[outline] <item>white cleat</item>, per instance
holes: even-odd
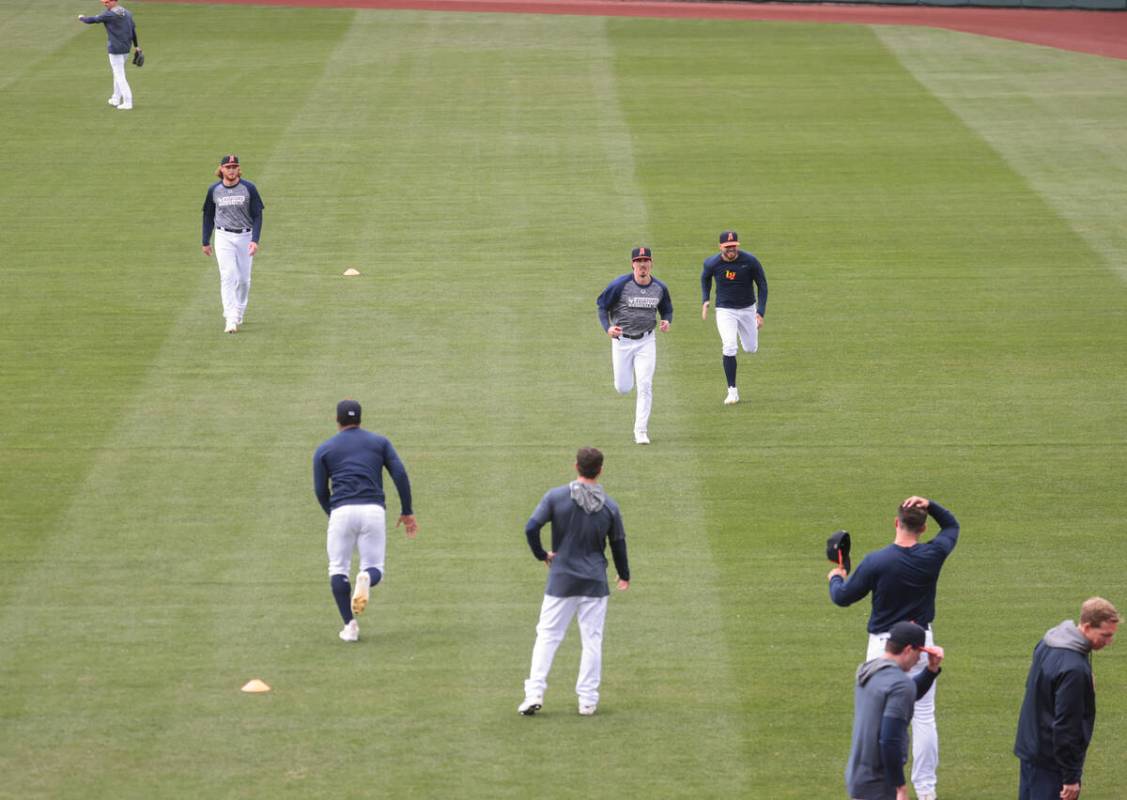
[[[371,579],[369,573],[365,571],[362,571],[357,575],[355,588],[352,596],[351,605],[353,614],[358,616],[364,612],[369,601],[370,593],[370,583]]]
[[[646,431],[640,432],[635,432],[635,443],[641,445],[650,445],[650,440]]]
[[[228,322],[225,327],[224,332],[226,334],[232,334],[237,333],[238,327],[236,323],[232,322]]]
[[[116,106],[117,110],[132,110],[133,106],[131,103],[121,103]]]
[[[724,401],[724,405],[733,405],[738,403],[740,399],[738,389],[735,387],[729,387],[727,395]]]
[[[522,715],[529,716],[533,715],[542,708],[543,702],[542,696],[527,696],[524,700],[518,707],[518,712]]]
[[[586,704],[581,702],[578,706],[578,714],[584,716],[592,716],[596,713],[597,707],[595,704]]]
[[[347,623],[338,634],[340,639],[346,642],[354,642],[358,641],[358,622],[354,619]]]
[[[111,106],[116,107],[120,106],[121,102],[120,98],[110,97],[107,102]]]

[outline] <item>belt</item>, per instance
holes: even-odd
[[[634,340],[639,340],[652,333],[652,331],[648,331],[640,334],[634,335],[625,333],[619,334],[624,338]]]
[[[242,234],[247,233],[251,231],[251,229],[228,229],[217,226],[216,229],[226,232],[237,234]]]

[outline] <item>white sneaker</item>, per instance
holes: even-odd
[[[116,106],[117,110],[132,110],[133,106],[130,102],[129,104],[121,103]]]
[[[918,800],[937,800],[936,793],[932,792],[930,793],[924,793],[918,795]]]
[[[739,393],[737,387],[729,387],[728,390],[727,396],[724,401],[724,405],[733,405],[739,403]]]
[[[344,641],[349,642],[354,642],[358,641],[358,622],[354,619],[345,625],[339,633],[339,638]]]
[[[635,443],[641,445],[649,445],[650,443],[647,432],[644,431],[640,432],[635,432]]]
[[[120,98],[110,97],[107,102],[111,106],[118,107],[121,103]]]
[[[353,614],[358,616],[364,612],[369,601],[370,593],[370,583],[371,579],[368,571],[362,571],[357,575],[355,588],[352,597],[351,606]]]
[[[230,334],[237,333],[238,329],[237,324],[233,322],[227,322],[224,331],[225,334]]]
[[[587,704],[580,702],[578,708],[578,713],[583,716],[591,716],[595,714],[597,709],[597,706],[593,704]]]
[[[542,708],[543,702],[542,696],[526,696],[524,700],[518,707],[518,712],[522,715],[529,716],[533,715]]]

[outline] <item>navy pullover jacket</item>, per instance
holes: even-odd
[[[877,634],[887,632],[896,622],[911,621],[925,627],[934,621],[937,580],[946,558],[956,546],[959,534],[959,523],[953,514],[934,501],[929,501],[929,514],[942,528],[931,541],[907,547],[892,544],[866,556],[847,581],[836,575],[828,582],[831,601],[840,606],[849,606],[872,592],[872,609],[868,624],[868,632]]]
[[[343,505],[366,504],[386,505],[381,472],[386,468],[393,479],[399,495],[402,515],[409,516],[413,514],[410,482],[405,468],[387,437],[356,427],[344,429],[318,447],[313,458],[313,480],[316,497],[326,514]]]
[[[81,16],[80,21],[86,24],[105,24],[107,36],[107,53],[117,55],[128,54],[131,49],[130,45],[137,46],[137,40],[135,24],[131,13],[119,6],[114,9],[108,9],[95,16]]]
[[[1064,784],[1080,783],[1087,751],[1094,729],[1096,711],[1094,687],[1090,659],[1090,645],[1074,623],[1069,620],[1050,630],[1035,648],[1019,719],[1014,753],[1022,760],[1043,768],[1059,771]]]

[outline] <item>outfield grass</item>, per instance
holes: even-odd
[[[841,611],[826,599],[821,543],[835,527],[849,528],[861,553],[889,542],[895,504],[910,493],[932,495],[958,514],[965,533],[941,580],[937,637],[950,653],[938,697],[943,799],[1013,797],[1017,763],[1009,753],[1029,654],[1038,637],[1096,591],[1127,606],[1122,573],[1127,245],[1123,237],[1127,63],[945,32],[856,26],[148,5],[135,7],[149,64],[131,72],[136,110],[112,111],[102,32],[77,24],[73,2],[41,0],[0,22],[3,307],[0,427],[0,797],[838,797],[849,739],[851,676],[864,651],[865,604]],[[574,714],[575,633],[560,651],[545,712],[532,720],[516,716],[545,575],[525,548],[521,527],[545,488],[566,481],[575,447],[591,443],[607,452],[605,486],[623,505],[635,582],[608,611],[603,702],[592,720]],[[309,461],[343,395],[363,401],[367,425],[391,436],[411,472],[422,533],[414,543],[391,533],[387,574],[354,646],[342,645],[324,570],[323,517],[310,492]],[[677,309],[672,331],[661,339],[650,448],[631,443],[632,400],[616,397],[593,300],[640,242],[652,247]],[[219,155],[236,151],[268,205],[245,331],[223,337],[215,267],[198,252],[199,208]],[[726,409],[716,329],[699,321],[698,267],[722,228],[735,227],[766,266],[772,292],[759,355],[741,358],[742,405]],[[1083,796],[1116,799],[1127,779],[1118,744],[1127,734],[1123,644],[1095,656],[1100,711]],[[263,697],[237,691],[252,676],[275,687]]]

